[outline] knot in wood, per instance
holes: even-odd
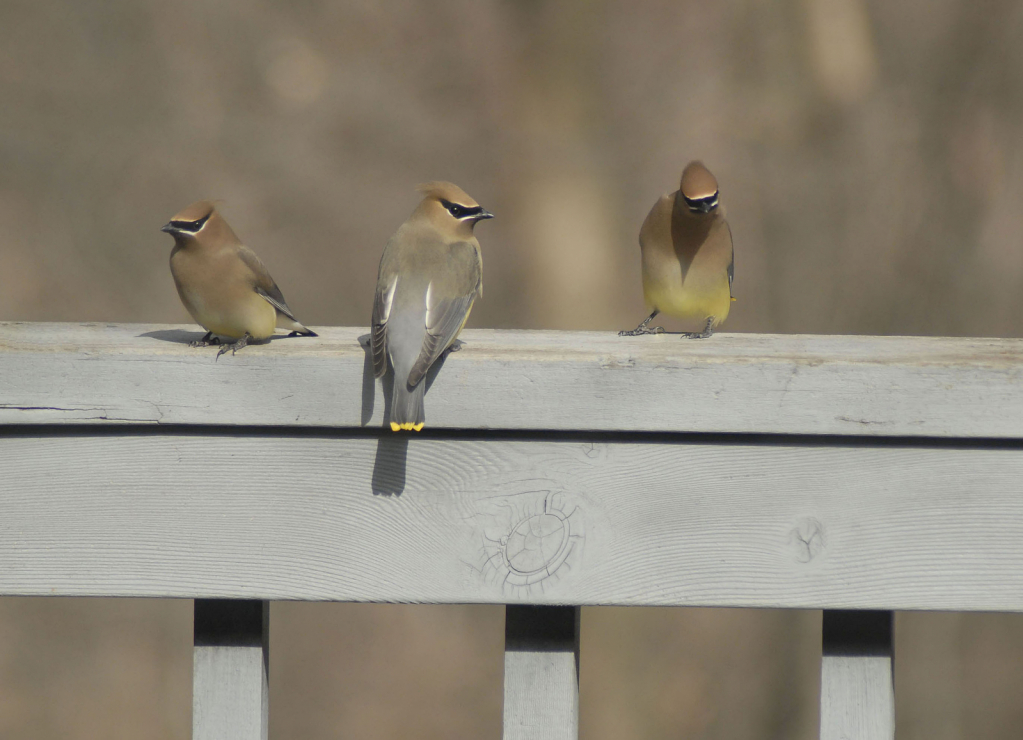
[[[552,510],[543,513],[527,516],[515,525],[507,537],[501,541],[505,563],[510,573],[518,577],[519,582],[525,584],[535,583],[549,576],[566,561],[570,548],[570,527],[568,519],[560,511]]]
[[[797,561],[803,563],[809,563],[817,558],[822,554],[826,547],[824,526],[820,520],[810,516],[799,519],[795,527],[789,532],[789,542]]]

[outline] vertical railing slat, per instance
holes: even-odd
[[[893,613],[889,611],[861,611],[825,610],[823,617],[823,649],[821,679],[821,740],[893,740],[895,719],[893,673]]]
[[[194,615],[193,692],[193,740],[268,740],[268,646],[269,602],[253,600],[195,599]]]
[[[505,654],[503,740],[578,740],[578,688],[580,607],[522,606],[507,606],[506,611],[506,639]]]

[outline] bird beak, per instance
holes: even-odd
[[[484,220],[494,218],[494,214],[484,209],[477,215],[476,220]]]
[[[177,229],[169,222],[163,226],[160,230],[167,233],[173,234]]]

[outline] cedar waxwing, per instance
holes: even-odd
[[[375,377],[382,377],[386,372],[388,356],[394,373],[390,418],[391,430],[422,430],[425,418],[423,400],[425,389],[424,376],[445,350],[452,346],[467,319],[475,299],[482,294],[482,264],[480,246],[473,232],[476,222],[494,217],[457,186],[446,182],[431,182],[418,187],[424,199],[386,244],[380,264],[372,317],[371,342]]]
[[[717,181],[711,172],[698,160],[687,165],[682,175],[680,189],[659,199],[643,223],[639,238],[642,256],[642,274],[644,297],[653,311],[635,330],[618,332],[621,337],[665,332],[663,327],[648,328],[648,323],[661,312],[679,318],[705,321],[703,332],[683,332],[687,338],[707,338],[715,327],[725,320],[729,312],[734,271],[734,257],[731,234],[723,209],[720,205]]]
[[[292,330],[290,336],[318,336],[295,319],[279,288],[258,256],[244,246],[210,201],[200,201],[189,206],[176,215],[161,230],[173,236],[175,243],[170,258],[170,267],[179,296],[189,313],[207,332],[204,338],[192,343],[194,347],[220,343],[213,334],[237,340],[220,348],[217,357],[229,350],[235,352],[252,340],[266,340],[279,328]]]

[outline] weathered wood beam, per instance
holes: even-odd
[[[406,436],[362,432],[190,429],[22,427],[0,431],[0,594],[39,594],[413,602],[662,605],[1023,611],[1023,452],[1015,446],[887,444],[880,440],[849,443],[824,439],[780,442],[659,438],[647,441],[561,438],[513,439],[473,433]]]
[[[722,334],[703,341],[681,340],[675,334],[622,339],[610,333],[470,330],[464,333],[465,349],[450,356],[432,377],[426,400],[428,428],[593,431],[648,431],[893,436],[1023,438],[1023,340]],[[320,338],[280,338],[215,361],[216,348],[192,349],[185,343],[202,335],[197,327],[160,325],[0,323],[0,424],[74,423],[79,424],[135,423],[274,426],[285,425],[343,428],[381,427],[388,396],[372,378],[360,340],[365,328],[318,328]]]
[[[193,740],[267,740],[269,703],[268,678],[268,652],[269,602],[256,600],[226,600],[196,599],[194,606],[193,701]]]
[[[580,608],[568,606],[535,606],[513,605],[506,608],[506,637],[504,678],[503,740],[577,740],[578,734]]]
[[[820,740],[893,740],[895,733],[895,715],[893,673],[893,613],[889,611],[825,611],[823,617]]]

